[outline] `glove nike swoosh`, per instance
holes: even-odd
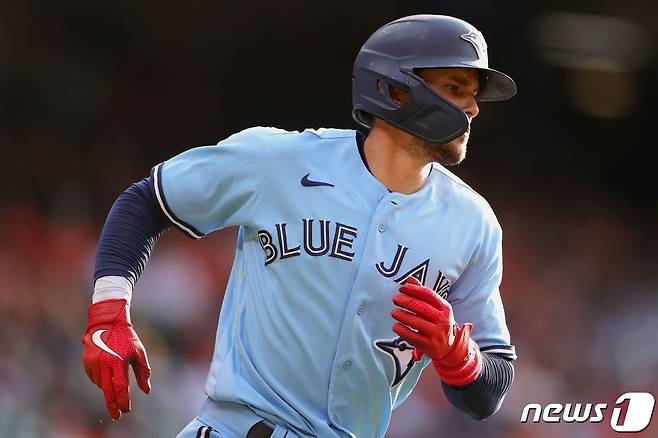
[[[92,335],[92,342],[101,349],[106,352],[115,356],[121,360],[123,360],[121,357],[108,346],[105,343],[101,338],[102,333],[106,332],[108,330],[102,329],[95,331]]]

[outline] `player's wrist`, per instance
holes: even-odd
[[[456,363],[453,357],[449,360],[441,359],[435,359],[432,361],[435,369],[444,383],[453,386],[465,386],[476,380],[482,372],[482,356],[476,343],[469,339],[466,351],[462,353],[462,357],[460,361]]]
[[[133,283],[128,278],[117,276],[104,276],[97,279],[94,284],[94,291],[92,297],[92,303],[95,303],[111,299],[126,299],[129,305],[132,297]]]
[[[434,367],[441,378],[446,384],[454,386],[464,386],[474,381],[480,374],[482,370],[482,358],[477,343],[470,338],[470,334],[472,330],[472,324],[466,323],[461,327],[457,327],[454,342],[450,351],[444,356],[440,358],[434,358],[433,363]]]

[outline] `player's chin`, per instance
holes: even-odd
[[[446,144],[436,147],[434,155],[434,160],[445,166],[452,166],[460,164],[465,158],[467,149],[468,133],[466,133]]]

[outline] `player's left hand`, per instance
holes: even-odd
[[[475,380],[481,372],[481,355],[476,343],[470,338],[472,324],[467,323],[460,327],[455,321],[452,308],[449,302],[442,298],[431,289],[422,286],[416,278],[410,277],[405,284],[399,288],[399,293],[393,296],[393,301],[396,305],[391,314],[398,322],[394,324],[393,331],[408,342],[414,345],[413,359],[419,361],[423,354],[431,358],[435,368],[445,383],[456,386],[463,386]]]
[[[150,380],[151,372],[145,350],[131,324],[128,311],[128,305],[126,299],[110,299],[91,304],[88,309],[88,327],[82,341],[84,345],[83,356],[83,364],[88,377],[103,391],[108,412],[114,421],[121,417],[121,413],[128,413],[130,409],[130,401],[128,375],[128,366],[132,365],[138,386],[144,392],[148,394],[151,389]]]

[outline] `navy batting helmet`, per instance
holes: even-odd
[[[416,73],[416,69],[450,67],[478,69],[480,84],[476,101],[497,101],[509,99],[516,93],[516,85],[510,77],[498,71],[489,68],[486,42],[483,36],[475,27],[464,21],[453,17],[437,15],[415,15],[396,20],[381,27],[364,43],[355,60],[353,71],[353,119],[366,129],[370,129],[373,115],[406,132],[435,144],[444,144],[462,135],[468,128],[468,118],[462,110],[437,93]],[[394,101],[390,94],[390,85],[408,92],[409,101],[402,105]]]

